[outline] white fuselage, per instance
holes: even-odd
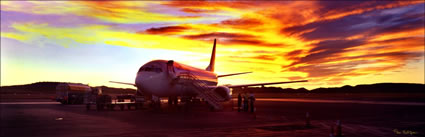
[[[135,83],[138,89],[143,92],[151,94],[155,96],[161,97],[172,96],[195,96],[196,94],[193,89],[184,84],[177,84],[172,82],[178,75],[185,73],[189,73],[196,76],[197,80],[202,82],[209,86],[217,86],[217,75],[213,72],[193,67],[175,62],[174,61],[172,67],[169,67],[166,60],[155,60],[147,63],[142,66],[139,70],[136,77]]]

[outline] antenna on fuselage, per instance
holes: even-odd
[[[206,69],[208,71],[214,72],[215,61],[216,47],[216,39],[214,39],[214,43],[212,52],[210,60],[210,63]]]

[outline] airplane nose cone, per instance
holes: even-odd
[[[135,84],[138,90],[142,90],[143,88],[141,81],[140,83],[140,78],[139,77],[141,76],[137,75],[136,77]]]
[[[139,73],[136,78],[136,82],[134,83],[136,83],[136,87],[142,90],[144,90],[144,89],[146,86],[146,81],[150,80],[149,79],[149,76],[145,74],[141,73]]]
[[[143,92],[146,92],[152,94],[158,94],[162,92],[167,85],[166,80],[161,73],[155,73],[145,72],[141,72],[143,73],[139,73],[136,78],[136,84],[137,88]]]

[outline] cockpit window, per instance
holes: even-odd
[[[141,67],[139,67],[141,68],[137,71],[140,72],[145,68]]]
[[[158,67],[154,66],[144,66],[140,68],[138,72],[144,71],[149,72],[156,72],[158,73],[162,72],[162,69]]]

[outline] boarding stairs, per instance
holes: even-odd
[[[193,87],[195,92],[202,98],[208,102],[214,109],[218,110],[223,108],[220,102],[224,101],[225,99],[222,97],[218,95],[210,88],[208,86],[206,83],[200,80],[194,75],[188,72],[182,72],[184,73],[180,73],[178,77],[180,82],[178,82],[187,86]]]

